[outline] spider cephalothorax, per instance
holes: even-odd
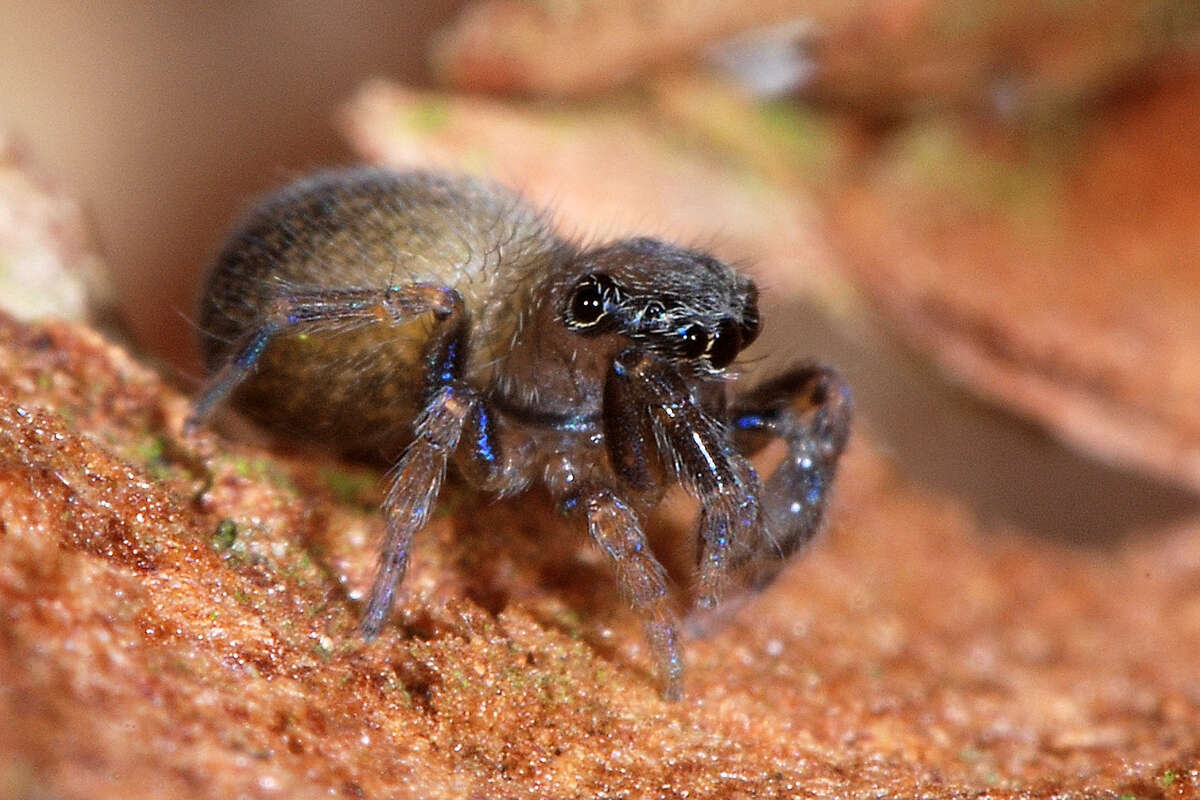
[[[568,328],[583,335],[619,332],[665,357],[691,365],[698,372],[724,370],[758,335],[757,289],[751,281],[705,253],[681,248],[654,239],[641,238],[621,241],[587,253],[581,260],[594,270],[576,280],[563,311],[563,319]]]

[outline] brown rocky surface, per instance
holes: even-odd
[[[1081,113],[1051,120],[1044,130],[1004,131],[955,119],[934,119],[902,129],[850,182],[834,191],[829,216],[841,262],[855,281],[910,341],[976,390],[1049,426],[1069,441],[1104,458],[1131,463],[1194,489],[1200,486],[1200,262],[1200,148],[1200,79],[1172,75],[1132,96],[1125,95],[1085,119]]]
[[[204,796],[499,797],[945,797],[1190,797],[1200,789],[1200,520],[1108,552],[1063,549],[1008,532],[981,530],[962,506],[907,485],[861,432],[846,460],[830,531],[817,546],[707,638],[688,641],[684,700],[673,704],[660,700],[639,626],[591,547],[533,498],[475,507],[457,487],[443,501],[444,513],[419,537],[396,626],[370,647],[358,640],[356,623],[380,528],[378,474],[310,454],[262,450],[214,435],[179,438],[186,400],[97,334],[62,322],[27,325],[0,319],[0,610],[0,795],[8,797]],[[664,540],[687,534],[688,519],[672,515],[661,524]]]
[[[477,91],[529,93],[562,96],[601,92],[625,84],[655,67],[694,58],[706,45],[752,26],[783,22],[799,12],[795,0],[768,0],[764,2],[699,4],[692,2],[639,3],[635,0],[611,2],[575,1],[553,4],[503,0],[467,4],[457,20],[440,33],[430,57],[437,71],[450,86]],[[834,14],[839,3],[817,3]]]
[[[179,436],[187,399],[98,333],[70,323],[0,320],[0,797],[191,796],[224,797],[797,797],[1184,798],[1200,792],[1200,519],[1186,518],[1107,548],[1064,547],[980,522],[963,502],[911,483],[883,454],[865,418],[847,455],[827,534],[762,594],[731,604],[725,623],[687,641],[684,700],[662,702],[639,623],[584,535],[553,515],[540,494],[489,505],[453,484],[418,542],[393,628],[367,647],[355,628],[381,533],[379,473],[241,431]],[[933,271],[952,300],[974,296],[953,281],[953,260],[923,267],[922,249],[944,232],[945,188],[977,187],[1004,171],[953,170],[920,131],[971,155],[972,131],[929,125],[857,171],[775,146],[808,117],[778,107],[742,116],[742,100],[678,78],[672,89],[576,108],[496,105],[373,85],[359,95],[343,119],[361,153],[389,163],[452,166],[488,173],[551,205],[566,229],[597,237],[635,230],[697,241],[756,271],[771,294],[808,296],[853,330],[862,308],[840,274],[838,254],[855,260],[851,273],[885,309],[904,303]],[[1080,174],[1046,197],[1110,197],[1118,231],[1122,209],[1146,206],[1170,233],[1185,230],[1185,172],[1170,204],[1139,180],[1114,195],[1122,177],[1175,168],[1189,141],[1149,130],[1180,130],[1188,107],[1154,94],[1141,109],[1163,109],[1156,126],[1131,111],[1083,139]],[[656,540],[685,592],[689,509],[673,502],[656,523]],[[826,178],[818,197],[839,212],[835,252],[806,186]],[[1100,243],[1124,242],[1128,257],[1159,251],[1073,221]],[[921,266],[886,290],[887,254]],[[1116,393],[1095,379],[1086,385],[1135,408],[1154,393]],[[849,173],[881,188],[872,202],[839,183]],[[905,184],[913,164],[929,164],[941,182]],[[1067,304],[1069,321],[1100,337],[1108,328],[1069,311],[1092,306]],[[830,144],[845,131],[817,123],[803,132]],[[1052,297],[1090,296],[1057,274]],[[1168,277],[1160,285],[1164,320],[1176,319]],[[1113,268],[1102,276],[1135,293],[1142,287]],[[1005,240],[980,223],[981,243],[1000,250]],[[1126,141],[1156,142],[1152,153],[1123,150]],[[992,295],[1028,280],[1014,270]],[[1077,352],[1066,335],[1055,341],[1066,359]],[[906,225],[929,236],[891,239]]]
[[[904,2],[829,2],[825,0],[759,0],[747,3],[697,3],[686,0],[657,2],[578,0],[549,3],[530,0],[482,0],[466,6],[459,19],[443,32],[431,56],[443,78],[452,86],[472,90],[570,96],[604,92],[669,64],[697,60],[709,45],[741,32],[798,20],[796,49],[810,64],[805,93],[885,117],[931,108],[966,104],[992,107],[1006,115],[1079,100],[1119,84],[1157,60],[1195,53],[1200,46],[1200,14],[1191,0],[1109,0],[1087,3],[1029,0],[1014,2],[923,0]]]

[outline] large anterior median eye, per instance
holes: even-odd
[[[573,327],[581,328],[593,326],[606,315],[606,303],[616,297],[617,286],[608,276],[601,274],[593,274],[584,277],[576,288],[570,300],[568,323]]]
[[[705,328],[699,324],[692,324],[681,332],[681,339],[680,352],[683,357],[689,359],[697,359],[705,353],[709,342],[709,337]]]

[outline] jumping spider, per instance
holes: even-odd
[[[258,421],[346,451],[400,456],[384,506],[386,538],[360,630],[368,641],[385,625],[417,531],[427,523],[451,460],[466,482],[497,495],[513,495],[540,479],[563,510],[583,519],[593,540],[611,560],[625,595],[642,617],[668,697],[679,697],[682,666],[664,570],[647,546],[640,521],[674,481],[700,501],[698,603],[711,608],[730,579],[760,587],[817,531],[849,429],[851,402],[847,384],[830,368],[806,362],[748,391],[738,391],[727,369],[760,332],[756,286],[748,279],[705,253],[642,237],[585,248],[557,236],[545,217],[499,186],[460,176],[363,168],[317,174],[266,198],[248,215],[220,253],[204,293],[200,321],[210,379],[187,422],[194,429],[227,397]],[[787,442],[787,457],[763,483],[746,458],[777,436]]]

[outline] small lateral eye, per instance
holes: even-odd
[[[752,287],[744,308],[741,322],[739,326],[740,334],[740,347],[747,347],[756,339],[760,331],[760,320],[757,301],[757,289]]]
[[[680,351],[683,357],[689,359],[697,359],[705,353],[709,345],[709,336],[705,328],[699,324],[693,324],[682,331]]]
[[[736,357],[741,348],[740,336],[737,324],[731,319],[723,319],[719,325],[716,332],[708,346],[707,351],[710,362],[715,369],[722,369],[728,366]]]
[[[601,274],[593,274],[585,277],[576,288],[570,300],[569,309],[570,314],[569,323],[574,327],[589,327],[600,321],[606,315],[606,301],[616,297],[617,286],[608,276]]]

